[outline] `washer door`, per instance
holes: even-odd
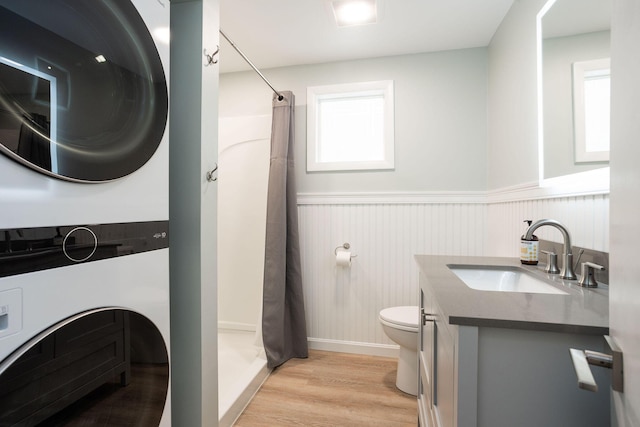
[[[167,348],[161,333],[148,318],[129,310],[105,308],[78,314],[53,326],[23,345],[0,364],[0,413],[2,417],[0,424],[10,426],[42,425],[147,426],[158,426],[163,414],[169,386],[169,362]]]
[[[88,182],[108,181],[130,174],[146,163],[155,152],[165,133],[168,110],[167,84],[160,57],[146,25],[133,4],[127,0],[0,0],[0,152],[42,173],[71,181]]]

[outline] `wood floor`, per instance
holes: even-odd
[[[240,427],[267,426],[417,426],[417,403],[416,398],[400,391],[395,387],[396,359],[379,357],[311,350],[308,359],[292,359],[273,372],[233,426]]]

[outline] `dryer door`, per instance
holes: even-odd
[[[146,163],[155,152],[165,133],[168,110],[168,91],[161,59],[144,21],[133,4],[127,0],[0,0],[0,142],[0,152],[42,173],[71,181],[88,182],[108,181],[130,174]]]
[[[162,418],[169,389],[169,356],[162,334],[148,318],[129,310],[106,308],[80,313],[53,326],[26,343],[0,363],[0,424],[4,426],[49,425],[139,426],[158,426]]]

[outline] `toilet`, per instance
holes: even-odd
[[[399,390],[411,395],[417,395],[418,373],[417,367],[418,363],[417,355],[419,322],[419,307],[415,306],[399,306],[395,307],[386,308],[380,311],[379,318],[381,324],[386,335],[400,347],[397,369],[396,385]]]

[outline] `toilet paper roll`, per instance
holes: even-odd
[[[350,267],[351,265],[351,252],[347,251],[338,251],[336,254],[336,265],[343,267]]]

